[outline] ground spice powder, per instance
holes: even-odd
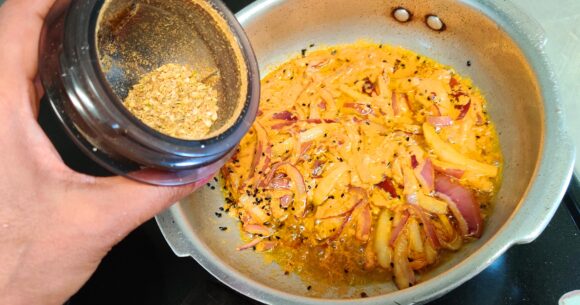
[[[134,115],[148,126],[168,136],[186,140],[196,140],[204,138],[209,132],[212,126],[217,119],[218,105],[218,93],[214,88],[202,82],[199,75],[191,68],[176,64],[167,64],[143,76],[140,80],[130,91],[124,102],[125,107]]]

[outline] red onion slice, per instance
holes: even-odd
[[[390,246],[392,247],[403,229],[408,220],[410,216],[409,211],[405,210],[402,215],[401,219],[400,220],[393,229],[389,243]]]
[[[292,201],[292,196],[290,195],[285,195],[281,197],[280,198],[280,207],[284,209],[288,208],[290,205]]]
[[[278,130],[288,126],[295,124],[295,121],[289,121],[281,123],[272,125],[271,128],[274,130]]]
[[[479,208],[479,207],[473,194],[470,190],[459,184],[454,182],[448,177],[444,175],[438,175],[435,179],[435,189],[440,195],[442,194],[446,196],[438,196],[450,203],[450,207],[453,213],[453,205],[456,205],[457,209],[465,220],[468,228],[467,232],[467,236],[480,237],[483,229],[483,222]]]
[[[355,236],[358,240],[363,241],[367,241],[369,238],[371,230],[371,225],[372,217],[370,208],[367,202],[359,206],[359,210],[357,217],[357,221],[356,226]]]
[[[434,226],[430,218],[420,206],[410,206],[413,210],[414,214],[415,214],[420,218],[422,223],[423,223],[423,228],[425,231],[434,249],[439,249],[441,246],[440,242],[436,233],[435,227]]]
[[[313,124],[331,123],[335,123],[339,121],[335,119],[306,119],[305,122]]]
[[[288,177],[293,183],[295,191],[294,204],[293,208],[294,213],[300,217],[303,217],[306,211],[306,203],[307,197],[306,188],[303,176],[297,168],[293,165],[287,162],[279,162],[272,167],[265,180],[262,181],[261,186],[269,185],[272,180],[276,171],[282,170],[286,173]]]
[[[237,247],[236,250],[239,251],[240,251],[252,248],[262,241],[264,239],[261,237],[257,237],[259,238],[256,238],[250,242],[241,246]]]
[[[460,178],[463,176],[464,172],[463,170],[450,168],[445,168],[435,165],[434,166],[435,170],[440,173],[456,178]]]
[[[453,123],[452,119],[448,116],[428,116],[427,119],[428,122],[432,125],[436,127],[444,127],[453,125]]]
[[[420,173],[420,177],[421,177],[423,181],[422,181],[429,191],[432,191],[434,188],[434,182],[435,176],[433,164],[430,159],[431,158],[426,158]]]
[[[346,103],[342,106],[346,108],[351,108],[356,110],[360,115],[366,115],[371,114],[373,113],[373,109],[369,106],[365,104],[357,103]]]
[[[296,121],[297,119],[297,117],[295,115],[288,111],[284,111],[279,113],[274,113],[272,117],[274,119],[289,121]]]
[[[281,178],[273,178],[269,184],[269,188],[270,187],[277,190],[280,189],[289,189],[290,187],[290,179],[285,177],[281,177]]]
[[[273,231],[269,228],[265,226],[261,225],[253,224],[247,224],[242,227],[244,231],[252,234],[261,235],[260,237],[265,237],[269,236],[273,234]]]

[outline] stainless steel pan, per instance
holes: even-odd
[[[558,91],[543,52],[544,39],[541,28],[504,1],[400,0],[396,1],[380,0],[261,0],[248,7],[237,15],[252,42],[263,74],[313,43],[319,46],[353,42],[363,39],[403,46],[455,67],[461,74],[470,76],[488,97],[490,114],[497,127],[505,159],[504,182],[498,195],[494,212],[486,224],[485,232],[481,239],[467,246],[424,276],[421,283],[411,288],[399,291],[389,282],[361,287],[335,287],[320,295],[308,292],[305,284],[295,275],[285,276],[277,264],[266,264],[261,256],[252,252],[236,252],[235,247],[241,242],[236,222],[228,217],[217,218],[214,214],[224,202],[219,189],[204,188],[157,217],[158,223],[169,244],[178,256],[191,256],[221,281],[243,294],[266,303],[279,304],[331,304],[357,302],[361,304],[400,304],[421,303],[442,295],[479,273],[513,245],[532,241],[543,231],[558,206],[570,178],[574,155],[572,146],[564,130]],[[412,21],[400,24],[390,16],[394,7],[404,7],[413,14]],[[434,31],[425,25],[424,17],[431,14],[439,17],[447,27],[444,31]],[[359,299],[361,291],[367,292],[369,298]],[[219,225],[231,228],[225,232],[218,230]]]

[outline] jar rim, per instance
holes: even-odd
[[[238,45],[231,47],[239,48],[241,53],[245,72],[240,76],[246,79],[245,102],[235,121],[225,130],[221,133],[206,139],[196,140],[188,140],[172,137],[162,133],[148,126],[132,114],[122,103],[105,77],[98,55],[97,34],[98,20],[105,1],[90,0],[86,1],[72,1],[65,27],[65,33],[64,52],[72,58],[71,63],[78,63],[79,70],[77,76],[82,78],[82,74],[89,75],[90,81],[81,80],[76,83],[86,85],[76,89],[88,91],[99,91],[97,95],[106,99],[85,100],[86,103],[100,104],[101,110],[109,113],[112,120],[118,122],[111,122],[110,130],[104,132],[120,133],[152,149],[162,152],[184,157],[197,157],[222,154],[235,146],[248,131],[257,114],[259,98],[259,72],[256,58],[250,43],[237,19],[221,2],[212,0],[204,0],[222,16]],[[92,6],[91,12],[87,19],[83,20],[84,15],[76,13]],[[76,38],[82,41],[67,41],[67,37]],[[83,52],[83,46],[88,46],[88,52]],[[87,6],[86,2],[93,3]],[[93,94],[84,94],[89,96]]]

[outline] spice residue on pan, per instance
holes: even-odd
[[[195,140],[200,139],[207,135],[217,118],[218,106],[218,93],[214,88],[202,82],[202,78],[191,68],[175,64],[167,64],[143,76],[139,81],[130,91],[123,105],[134,115],[148,126],[168,136],[186,140]]]
[[[372,282],[394,282],[401,290],[420,282],[421,273],[438,264],[446,255],[461,248],[463,244],[480,237],[500,182],[502,161],[496,132],[487,115],[485,99],[469,80],[458,75],[453,69],[410,51],[385,45],[359,43],[350,45],[306,52],[283,64],[264,78],[259,116],[252,130],[242,141],[236,154],[222,169],[226,190],[226,208],[241,221],[243,234],[249,242],[237,248],[265,252],[285,270],[294,271],[308,281],[317,282],[312,291],[322,289],[320,283],[357,285]],[[360,297],[369,296],[366,289]]]

